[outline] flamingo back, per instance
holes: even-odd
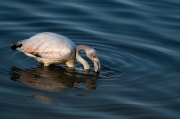
[[[40,33],[35,35],[30,38],[29,39],[20,41],[14,44],[11,48],[15,50],[15,49],[25,53],[27,55],[31,57],[37,58],[38,57],[50,60],[57,60],[68,61],[66,60],[75,58],[75,45],[71,40],[66,37],[55,33],[45,32],[44,33]]]

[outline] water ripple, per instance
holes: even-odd
[[[0,12],[1,18],[0,27],[0,45],[1,65],[0,69],[1,79],[0,103],[2,107],[2,118],[14,118],[15,115],[18,118],[50,118],[48,117],[57,118],[61,117],[70,118],[136,118],[179,118],[179,88],[180,52],[179,48],[180,44],[179,36],[180,26],[180,9],[180,1],[176,0],[171,1],[167,0],[151,1],[135,0],[107,0],[99,1],[75,0],[61,1],[55,0],[47,1],[49,0],[31,1],[10,0],[1,2],[0,7]],[[33,59],[26,56],[22,53],[10,50],[10,46],[16,41],[26,39],[40,32],[46,32],[46,31],[58,33],[66,36],[72,40],[77,45],[83,44],[88,45],[96,49],[101,62],[101,72],[97,75],[92,70],[87,74],[81,70],[83,66],[76,61],[77,70],[70,71],[63,65],[52,67],[48,70],[43,69],[39,63]],[[81,54],[86,60],[85,52]],[[17,111],[22,112],[22,115],[16,114]],[[88,60],[92,68],[94,64]]]

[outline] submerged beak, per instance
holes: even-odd
[[[99,59],[94,59],[93,63],[94,61],[94,71],[97,72],[99,71],[101,66],[100,65]]]

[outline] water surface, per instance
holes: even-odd
[[[46,119],[52,118],[57,119],[61,118],[92,119],[98,119],[100,118],[107,119],[111,118],[116,119],[157,119],[161,118],[166,119],[175,119],[180,117],[180,90],[179,86],[180,80],[180,48],[179,50],[180,42],[180,1],[176,0],[160,0],[156,1],[132,0],[105,0],[101,1],[91,0],[50,0],[31,1],[12,0],[2,1],[0,5],[0,52],[1,58],[0,77],[0,119],[14,118],[23,119],[37,119],[41,118]],[[75,70],[69,69],[64,65],[60,65],[44,68],[41,64],[19,52],[10,50],[10,46],[16,41],[26,39],[40,32],[54,32],[64,35],[74,41],[76,45],[84,44],[92,47],[97,50],[101,63],[101,70],[99,74],[93,72],[93,64],[88,60],[92,68],[90,72],[84,72],[81,70]],[[82,70],[82,65],[76,61],[77,68]],[[86,60],[85,53],[81,53]]]

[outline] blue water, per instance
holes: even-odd
[[[180,4],[180,0],[174,0],[103,0],[99,1],[95,0],[45,0],[33,1],[11,0],[1,1],[0,8],[0,60],[1,64],[0,69],[0,119],[37,119],[41,118],[46,119],[101,119],[99,118],[108,119],[168,119],[179,119],[180,115],[180,72]],[[53,32],[64,35],[72,40],[77,45],[83,44],[88,45],[96,49],[101,62],[101,70],[99,74],[93,72],[93,64],[88,60],[92,68],[90,72],[69,69],[63,65],[51,66],[46,68],[36,61],[17,51],[11,51],[10,46],[17,41],[26,39],[40,32]],[[82,65],[76,62],[76,67],[82,70]],[[84,52],[83,57],[87,59]]]

